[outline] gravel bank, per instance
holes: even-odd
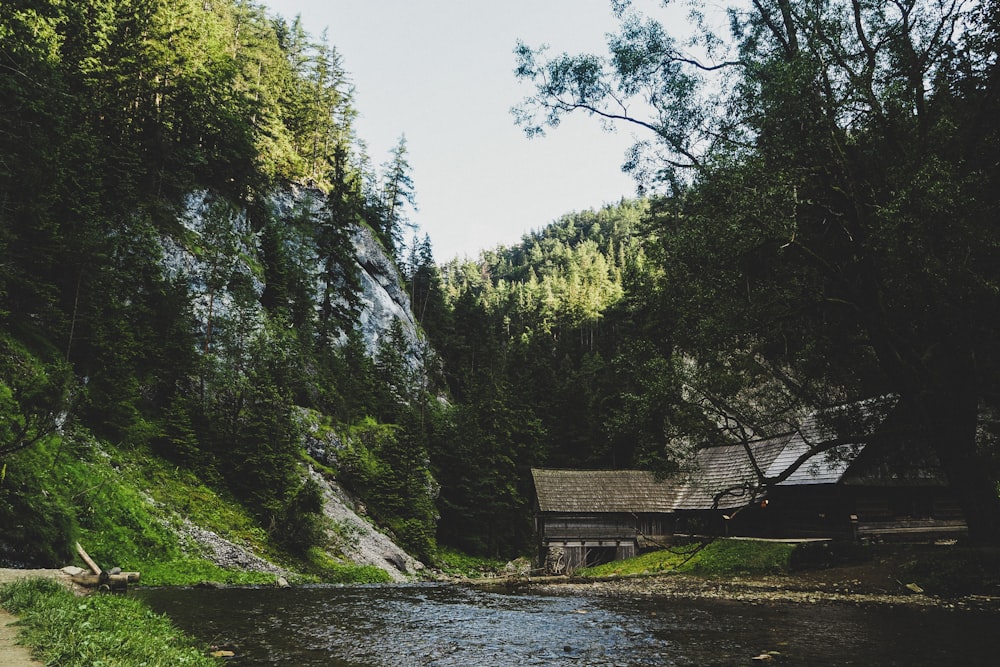
[[[766,604],[772,602],[786,602],[807,604],[834,603],[861,605],[907,605],[950,608],[974,608],[1000,612],[1000,597],[975,595],[952,598],[943,598],[910,591],[898,582],[875,588],[859,580],[822,581],[792,576],[736,577],[721,579],[674,574],[602,579],[593,581],[577,580],[535,582],[527,581],[521,582],[530,590],[550,594],[568,594],[605,596],[735,600],[753,604]]]

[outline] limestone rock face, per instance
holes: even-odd
[[[190,193],[179,213],[176,227],[161,238],[164,272],[169,279],[187,283],[193,314],[200,326],[205,348],[225,352],[219,345],[219,331],[227,325],[247,334],[263,329],[267,314],[260,301],[266,289],[260,231],[256,231],[248,213],[208,191]],[[369,227],[354,224],[347,230],[352,243],[360,286],[357,328],[368,354],[373,357],[394,329],[396,349],[415,377],[424,377],[425,339],[412,314],[410,301],[395,263]],[[339,553],[354,563],[379,566],[397,580],[406,580],[423,567],[357,513],[358,506],[340,486],[310,470],[322,490],[325,512],[336,526],[331,536]],[[290,187],[275,190],[264,204],[275,222],[287,230],[285,252],[317,287],[321,287],[322,266],[316,243],[316,231],[324,225],[343,224],[333,219],[321,190]],[[267,571],[279,571],[273,565],[257,560],[239,547],[193,525],[186,527],[186,534],[217,562]],[[333,460],[338,444],[307,438],[303,443],[318,460]]]
[[[352,235],[355,248],[362,292],[361,296],[362,306],[359,321],[361,333],[371,355],[375,354],[379,343],[389,332],[395,320],[400,322],[405,340],[404,358],[412,369],[418,369],[421,363],[421,335],[412,314],[410,298],[402,287],[401,278],[392,260],[388,257],[370,229],[366,227],[356,227]]]
[[[377,530],[358,514],[359,506],[337,483],[328,480],[310,468],[310,475],[319,485],[323,496],[324,514],[333,521],[334,526],[329,535],[332,545],[346,558],[355,564],[376,566],[386,571],[394,581],[401,582],[410,579],[425,567],[400,548],[387,536]]]
[[[255,311],[227,289],[236,277],[243,286],[249,284],[258,301],[265,287],[260,263],[248,259],[261,257],[259,235],[252,230],[245,211],[234,208],[211,193],[202,191],[188,195],[178,220],[183,230],[183,234],[162,238],[165,271],[169,277],[186,279],[192,291],[194,314],[207,330],[208,321],[238,317],[245,323],[249,317],[262,324],[262,307],[257,302]],[[403,336],[400,352],[410,368],[417,371],[421,370],[424,345],[423,336],[412,314],[410,300],[395,264],[369,227],[353,225],[350,230],[361,289],[358,328],[369,354],[373,357],[395,323],[399,323]],[[300,229],[331,222],[322,191],[291,187],[273,192],[268,204],[277,221]],[[312,270],[317,282],[321,267],[310,234],[302,234],[289,249],[290,254]]]

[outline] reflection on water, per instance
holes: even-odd
[[[777,650],[781,665],[995,665],[1000,661],[999,614],[981,612],[837,605],[750,604],[721,601],[693,601],[503,594],[447,585],[427,584],[377,587],[308,587],[288,589],[145,589],[134,593],[204,642],[231,645],[240,656],[229,664],[245,666],[338,667],[430,665],[471,667],[521,665],[748,665],[753,656]]]

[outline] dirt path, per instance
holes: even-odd
[[[20,569],[0,568],[0,585],[11,583],[20,579],[51,578],[71,586],[71,580],[69,575],[57,569]]]
[[[28,649],[17,644],[18,628],[15,624],[17,618],[0,608],[0,667],[42,667],[43,663],[33,659]],[[70,577],[59,570],[28,570],[0,568],[0,585],[13,582],[19,579],[28,578],[49,578],[57,580],[71,586]]]
[[[0,667],[41,667],[43,663],[33,660],[28,649],[16,643],[18,632],[18,628],[12,624],[16,621],[15,617],[5,611],[0,610]]]

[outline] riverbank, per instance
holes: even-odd
[[[951,590],[942,589],[938,580],[927,581],[913,577],[914,571],[912,551],[888,552],[866,563],[826,567],[779,574],[733,575],[720,576],[680,573],[661,573],[621,576],[527,579],[512,585],[545,594],[590,595],[613,597],[648,597],[684,599],[717,599],[759,604],[782,602],[806,604],[897,605],[948,608],[978,609],[1000,612],[1000,590],[992,579],[985,579]]]
[[[898,592],[870,589],[849,578],[834,582],[816,582],[792,575],[781,576],[716,578],[679,574],[663,574],[614,578],[582,579],[568,578],[562,581],[525,579],[518,582],[509,582],[503,586],[544,594],[596,596],[632,598],[712,599],[745,602],[752,604],[767,604],[776,602],[797,603],[809,605],[827,603],[834,604],[915,606],[963,609],[977,609],[1000,612],[1000,597],[990,595],[972,594],[953,597],[941,597],[913,591],[900,584]]]
[[[809,604],[840,603],[859,605],[897,605],[1000,610],[1000,553],[995,549],[980,549],[935,545],[874,545],[862,547],[799,546],[784,555],[770,544],[717,541],[693,553],[690,545],[671,551],[655,552],[625,561],[618,561],[580,572],[578,577],[517,577],[480,580],[479,586],[524,589],[539,593],[633,597],[734,600],[758,604],[781,602]]]
[[[806,561],[851,558],[851,563],[802,567],[801,551],[796,566],[753,557],[770,550],[770,546],[719,542],[699,551],[699,561],[682,552],[666,552],[613,563],[597,571],[605,574],[571,577],[528,577],[527,570],[508,567],[494,570],[498,576],[469,579],[441,576],[446,582],[496,591],[562,596],[622,599],[630,608],[642,600],[705,600],[733,602],[760,607],[788,604],[817,608],[847,605],[869,612],[882,608],[973,611],[1000,615],[1000,590],[996,551],[932,546],[882,546],[841,553],[814,550]],[[133,620],[122,623],[123,614],[133,614],[139,611],[119,608],[100,610],[102,606],[127,602],[120,596],[95,595],[69,602],[69,577],[58,570],[0,570],[0,585],[21,579],[40,578],[59,581],[64,585],[46,587],[66,612],[80,615],[72,627],[96,627],[92,614],[104,610],[110,615],[95,631],[111,650],[132,634]],[[9,652],[1,649],[14,645],[16,628],[2,623],[0,632],[7,632],[8,644],[0,644],[0,653],[19,656],[16,662],[0,662],[0,667],[39,667],[21,646]],[[206,648],[193,649],[197,642],[183,639],[188,658],[205,659]],[[681,555],[685,567],[702,568],[692,573],[668,569],[665,563]],[[36,628],[33,640],[39,648],[53,636],[53,631]],[[385,596],[406,598],[414,589],[393,590],[391,585],[381,590]],[[7,607],[26,620],[28,605]],[[176,637],[176,629],[156,628],[162,637]],[[751,574],[729,567],[746,568],[755,562],[759,568]],[[742,557],[735,566],[726,565],[734,552]],[[80,637],[66,643],[68,647],[80,646]],[[130,628],[123,638],[121,628]],[[85,661],[70,664],[86,665]]]
[[[19,643],[19,626],[14,624],[19,620],[14,616],[0,607],[0,667],[41,667],[44,663],[34,660],[29,649]],[[72,583],[68,575],[59,570],[49,569],[37,569],[31,570],[0,568],[0,586],[21,580],[38,578],[59,581],[68,587],[72,587]]]
[[[15,575],[15,581],[0,586],[0,606],[21,621],[16,629],[6,625],[7,630],[18,630],[10,645],[21,642],[32,650],[25,663],[25,653],[15,648],[18,661],[2,667],[32,667],[41,663],[62,665],[66,667],[90,667],[97,664],[120,665],[146,665],[150,667],[175,667],[182,664],[191,667],[216,667],[219,663],[208,655],[207,647],[200,646],[193,638],[178,630],[168,618],[152,612],[144,603],[129,596],[96,594],[79,596],[53,576],[26,578]]]

